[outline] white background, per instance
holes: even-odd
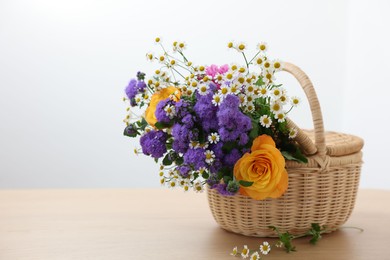
[[[75,0],[61,1],[39,0],[34,1],[0,0],[0,188],[125,187],[159,187],[157,168],[152,159],[132,154],[137,141],[122,136],[125,105],[122,101],[124,87],[138,70],[151,74],[156,68],[145,60],[145,52],[152,51],[157,54],[161,51],[153,43],[154,36],[161,36],[168,47],[173,40],[184,40],[188,44],[187,55],[197,64],[242,62],[241,56],[226,49],[226,43],[231,40],[243,41],[253,48],[259,41],[267,41],[270,47],[269,56],[292,62],[301,67],[312,79],[321,102],[326,129],[354,134],[365,138],[364,157],[365,162],[362,174],[361,188],[390,188],[388,157],[390,144],[388,102],[390,81],[388,62],[390,58],[389,16],[390,6],[389,1],[369,0],[350,1],[344,0],[322,1],[299,0],[291,1],[142,1],[101,1]],[[302,128],[311,128],[309,109],[305,103],[291,116]],[[297,93],[304,99],[303,94],[291,76],[281,74],[278,78],[292,94]]]

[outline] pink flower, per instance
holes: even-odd
[[[214,78],[217,73],[222,74],[226,73],[229,70],[229,66],[226,64],[219,67],[216,65],[214,64],[207,67],[206,68],[206,74]]]

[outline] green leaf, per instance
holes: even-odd
[[[159,130],[166,128],[168,128],[172,126],[172,123],[166,123],[160,122],[156,122],[155,125],[155,127]]]
[[[175,160],[175,164],[178,165],[182,165],[184,161],[183,157],[179,157]]]
[[[233,141],[229,141],[225,143],[224,144],[222,147],[222,151],[226,154],[230,153],[233,149],[237,147],[237,143]]]
[[[225,184],[229,183],[232,179],[233,178],[229,176],[225,176],[224,175],[223,180]]]
[[[245,180],[241,180],[240,179],[239,184],[244,187],[248,187],[252,186],[254,182],[244,181]]]
[[[294,155],[289,152],[285,151],[283,151],[281,152],[285,159],[288,160],[296,161],[300,163],[307,163],[308,161],[306,157],[301,153],[295,153]]]
[[[168,153],[163,159],[162,164],[163,162],[163,165],[167,166],[172,164],[172,160],[170,159],[171,155]]]
[[[208,174],[205,170],[202,174],[202,176],[204,179],[208,179],[209,177],[209,172]]]
[[[262,78],[263,77],[259,77],[259,78],[254,84],[258,86],[261,86],[265,84]]]

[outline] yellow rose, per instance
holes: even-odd
[[[251,149],[251,153],[244,154],[236,163],[234,167],[234,176],[238,181],[242,180],[254,183],[249,187],[240,186],[239,192],[244,195],[246,195],[256,200],[261,200],[269,197],[272,198],[277,198],[283,195],[288,186],[288,176],[285,167],[285,160],[280,151],[276,148],[275,143],[271,137],[267,135],[261,135],[254,140]]]
[[[151,100],[148,107],[145,112],[145,119],[148,123],[150,125],[154,127],[154,126],[157,121],[155,114],[156,108],[159,102],[171,96],[172,94],[172,100],[177,101],[179,100],[181,95],[179,90],[176,88],[172,86],[170,86],[154,93],[151,98]]]

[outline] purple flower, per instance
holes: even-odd
[[[237,161],[242,157],[242,153],[238,152],[240,151],[236,149],[233,149],[231,152],[224,157],[224,161],[227,166],[234,166]]]
[[[185,153],[189,147],[190,141],[190,129],[189,129],[184,125],[182,125],[178,123],[177,123],[173,125],[171,133],[174,139],[173,144],[172,146],[175,151],[181,153]]]
[[[184,163],[188,165],[192,165],[195,170],[198,170],[203,167],[206,167],[205,157],[205,153],[204,149],[200,148],[196,148],[198,149],[188,149],[186,153],[184,155]]]
[[[169,117],[164,109],[166,105],[171,104],[173,101],[172,102],[170,98],[168,98],[159,102],[156,107],[155,114],[156,118],[158,121],[159,122],[165,123],[169,123],[171,119]]]
[[[128,85],[125,89],[125,92],[128,98],[130,99],[134,99],[136,95],[138,90],[137,89],[136,84],[137,86],[137,80],[133,79],[131,79]]]
[[[176,101],[175,108],[177,117],[180,119],[186,116],[189,112],[189,110],[190,104],[186,101],[182,99],[180,99],[177,103]]]
[[[213,186],[212,185],[212,189],[216,189],[221,195],[226,196],[231,196],[235,195],[235,193],[229,192],[227,189],[227,185],[223,183],[218,183],[220,184],[217,184]]]
[[[197,116],[200,120],[202,127],[205,132],[209,132],[212,130],[216,130],[218,127],[218,123],[216,119],[217,107],[212,104],[212,95],[211,93],[203,96],[199,96],[197,101],[194,107],[194,110]]]
[[[178,166],[177,168],[180,174],[183,178],[185,178],[189,176],[189,171],[190,173],[191,169],[190,167],[186,165],[181,165],[183,166]]]
[[[168,136],[165,132],[161,131],[151,130],[145,134],[140,138],[140,142],[142,149],[142,150],[145,155],[150,155],[155,158],[159,158],[162,157],[167,150],[166,147],[166,143]]]

